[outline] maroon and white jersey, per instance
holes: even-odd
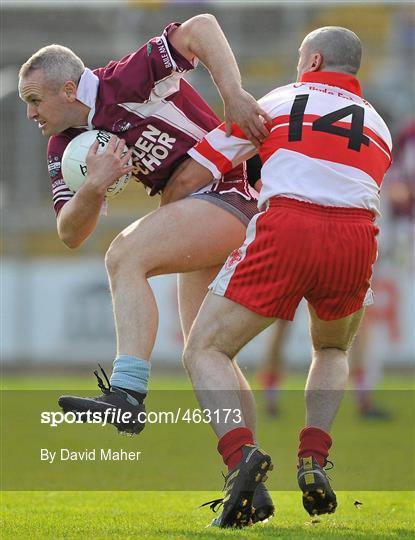
[[[327,206],[365,208],[379,214],[379,191],[384,176],[391,163],[391,136],[385,123],[372,106],[361,97],[360,85],[356,78],[350,75],[331,72],[310,72],[303,75],[301,81],[273,90],[259,101],[260,105],[272,118],[272,124],[268,126],[270,132],[261,147],[259,153],[263,164],[261,176],[263,185],[259,199],[260,208],[270,197],[282,196]],[[216,179],[258,151],[236,125],[231,136],[227,138],[222,124],[188,152],[193,158],[208,168]]]
[[[136,180],[141,181],[152,195],[162,191],[173,171],[183,160],[188,158],[187,151],[220,123],[219,119],[189,83],[182,78],[184,74],[195,67],[169,44],[168,36],[179,24],[173,23],[166,27],[161,36],[152,38],[142,48],[118,61],[112,61],[106,66],[92,71],[88,69],[82,74],[77,91],[77,99],[89,107],[88,127],[72,128],[50,138],[48,145],[48,167],[52,184],[54,208],[56,213],[73,195],[64,182],[61,170],[62,155],[70,140],[86,129],[102,129],[122,137],[129,147],[134,146],[133,163],[137,167]],[[245,172],[245,166],[241,165],[220,181],[214,190],[218,192],[230,189],[240,192],[246,199],[251,199]]]

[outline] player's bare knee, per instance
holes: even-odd
[[[139,249],[132,249],[131,243],[121,234],[113,240],[108,249],[105,256],[105,264],[109,277],[115,277],[119,274],[121,269],[130,272],[131,266],[139,272]]]
[[[107,272],[110,277],[117,275],[123,260],[124,251],[122,244],[122,240],[119,235],[112,241],[105,255],[105,264]]]
[[[184,348],[182,356],[182,361],[183,365],[187,372],[191,372],[192,368],[199,357],[204,351],[203,347],[197,345],[192,343],[188,343]]]
[[[127,237],[121,233],[113,240],[108,249],[105,256],[105,264],[109,277],[115,277],[120,274],[121,269],[130,275],[146,275],[152,270],[151,263],[144,254],[144,249],[140,249],[140,243],[135,240],[133,242]]]
[[[206,343],[200,344],[189,342],[185,347],[182,356],[182,362],[184,367],[188,373],[191,373],[195,365],[200,361],[204,362],[212,357],[212,354],[219,353],[217,352],[223,353],[223,351],[219,350],[215,345]]]
[[[218,352],[224,352],[218,343],[217,339],[218,335],[213,327],[207,332],[194,326],[185,345],[182,357],[183,364],[186,370],[189,371],[197,360],[202,357],[205,358],[205,355]]]
[[[341,361],[341,370],[339,373],[339,380],[343,377],[347,376],[349,372],[348,355],[348,351],[341,349],[332,347],[328,348],[313,350],[313,363],[322,366],[326,366],[331,365],[334,363],[338,366]]]

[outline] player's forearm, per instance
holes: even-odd
[[[63,206],[58,216],[57,225],[59,237],[64,244],[71,249],[76,249],[86,240],[95,229],[105,197],[105,192],[98,190],[87,183],[85,183],[69,202]]]
[[[206,14],[196,17],[189,22],[194,21],[190,29],[188,45],[190,50],[209,70],[216,85],[222,97],[225,101],[231,98],[237,92],[241,91],[241,75],[231,48],[222,30],[214,16]]]
[[[234,123],[238,125],[253,144],[258,148],[269,133],[263,122],[270,122],[271,118],[258,104],[254,98],[241,87],[241,76],[233,53],[227,40],[214,16],[210,15],[199,15],[187,21],[170,33],[169,38],[171,45],[187,59],[192,63],[196,56],[209,70],[223,100],[224,104],[224,110],[225,130],[228,137],[231,133]]]

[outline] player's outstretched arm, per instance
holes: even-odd
[[[210,72],[224,102],[226,131],[229,136],[231,132],[233,123],[237,124],[257,148],[267,135],[268,131],[264,125],[264,121],[271,121],[267,114],[250,94],[244,91],[241,85],[241,76],[232,50],[215,17],[209,14],[202,14],[188,20],[170,34],[169,39],[172,45],[184,56],[192,62],[196,56],[205,65]]]
[[[132,153],[132,148],[122,156],[125,148],[125,142],[120,140],[117,146],[117,137],[113,136],[110,141],[104,153],[99,155],[97,153],[99,142],[95,142],[89,150],[86,161],[88,169],[88,174],[84,183],[74,196],[62,207],[57,219],[58,236],[70,249],[76,249],[87,239],[94,230],[98,221],[102,205],[104,201],[107,188],[121,176],[134,170],[134,166],[127,166]]]

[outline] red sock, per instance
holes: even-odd
[[[307,427],[301,430],[299,437],[300,441],[298,456],[300,458],[312,456],[317,460],[320,466],[324,466],[326,462],[332,442],[331,436],[325,431],[315,427]]]
[[[234,429],[228,432],[219,440],[217,448],[229,470],[233,469],[239,462],[242,458],[242,454],[241,447],[247,444],[255,444],[251,430],[245,427]]]

